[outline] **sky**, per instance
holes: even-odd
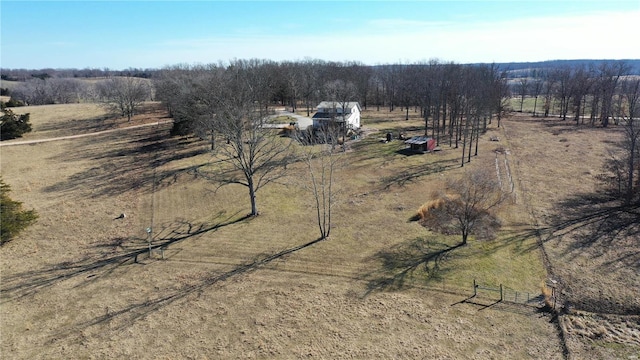
[[[0,5],[0,67],[16,69],[71,68],[157,68],[179,64],[209,64],[238,59],[303,60],[307,58],[331,61],[356,61],[370,65],[390,63],[410,63],[435,59],[460,63],[521,62],[564,59],[640,59],[638,40],[640,33],[640,0],[556,0],[434,1],[192,1],[50,1],[38,2],[1,0]]]

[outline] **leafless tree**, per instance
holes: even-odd
[[[628,111],[624,119],[624,123],[625,137],[623,147],[625,154],[628,159],[626,166],[627,168],[627,182],[625,198],[625,202],[628,204],[632,202],[634,195],[640,187],[640,174],[635,175],[640,172],[640,123],[638,106],[640,106],[640,79],[635,79],[623,81],[623,89],[622,94],[626,100]],[[634,178],[636,183],[634,185]]]
[[[215,129],[227,142],[216,148],[223,161],[213,164],[207,169],[202,169],[202,175],[223,185],[238,184],[246,187],[249,193],[252,217],[259,214],[256,197],[256,193],[264,186],[286,175],[286,165],[294,159],[291,150],[291,140],[281,138],[272,130],[263,128],[263,123],[267,114],[266,101],[269,97],[268,79],[262,78],[264,69],[259,61],[239,61],[231,64],[224,73],[223,83],[218,87],[219,93],[215,107]]]
[[[625,75],[629,70],[629,66],[623,62],[610,63],[606,62],[599,66],[598,71],[598,88],[601,94],[601,107],[600,120],[603,127],[607,127],[609,122],[609,118],[612,114],[612,108],[613,98],[621,76]]]
[[[11,95],[13,99],[21,101],[28,105],[38,105],[53,104],[54,100],[46,80],[38,78],[33,78],[26,81],[22,82],[11,91]]]
[[[539,75],[539,71],[536,72],[534,72],[534,74],[531,86],[532,96],[534,97],[534,101],[533,116],[537,116],[537,104],[538,98],[542,92],[544,83],[543,77]]]
[[[570,89],[571,73],[571,68],[567,66],[555,69],[549,74],[554,78],[555,88],[555,97],[560,103],[560,116],[565,121],[568,112],[569,104],[569,99],[571,95]]]
[[[136,113],[144,102],[150,99],[150,89],[148,80],[127,76],[125,77],[112,77],[97,84],[98,93],[105,107],[114,113],[126,118],[129,122],[132,116]]]
[[[544,113],[543,117],[549,117],[553,104],[553,96],[556,85],[557,80],[552,71],[545,72],[544,85]]]
[[[349,64],[349,71],[351,74],[350,78],[353,83],[354,84],[357,98],[361,101],[363,107],[366,111],[369,101],[369,97],[372,75],[372,71],[370,67],[360,63],[356,62]]]
[[[317,145],[305,147],[304,159],[307,166],[308,174],[307,183],[305,187],[309,189],[313,197],[316,214],[317,223],[320,234],[320,238],[324,239],[329,237],[331,230],[331,220],[332,210],[337,202],[339,193],[336,189],[336,179],[335,174],[341,168],[344,152],[336,150],[336,140],[340,134],[330,134],[333,128],[326,128],[320,130],[316,136],[319,140]]]
[[[577,126],[580,122],[580,116],[584,115],[586,99],[591,87],[592,81],[589,72],[583,67],[577,67],[573,69],[570,81],[570,91],[573,102],[573,107],[574,117]]]
[[[61,104],[76,103],[85,98],[89,98],[88,91],[88,87],[82,82],[73,78],[52,78],[47,80],[53,102]]]
[[[502,117],[508,112],[508,98],[510,97],[510,93],[507,81],[506,71],[499,71],[494,64],[490,68],[491,77],[492,81],[490,101],[494,104],[492,112],[495,112],[498,121],[496,126],[500,127]]]
[[[323,64],[319,61],[307,60],[302,63],[301,74],[301,82],[300,86],[301,90],[301,94],[305,101],[307,116],[310,116],[311,101],[315,101],[319,98],[320,84],[319,86],[320,69]]]
[[[505,198],[493,173],[483,170],[468,171],[462,178],[448,181],[445,192],[435,194],[434,206],[426,213],[422,221],[423,225],[435,231],[447,234],[460,234],[462,238],[461,245],[467,245],[469,235],[474,235],[478,238],[491,238],[494,234],[496,229],[500,227],[500,222],[495,213],[496,209],[502,204]]]
[[[517,81],[516,86],[517,92],[520,98],[520,108],[519,112],[523,112],[523,105],[526,95],[528,95],[530,86],[529,78],[527,77],[522,77]]]

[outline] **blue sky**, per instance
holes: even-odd
[[[184,2],[158,1],[52,1],[38,2],[1,0],[0,4],[1,30],[0,66],[4,68],[156,68],[180,63],[203,64],[239,58],[256,58],[278,60],[298,60],[306,58],[341,61],[352,60],[372,64],[422,61],[434,58],[462,63],[483,62],[534,61],[556,59],[640,59],[639,34],[640,0],[604,1],[583,0],[491,1],[304,1],[206,1]]]

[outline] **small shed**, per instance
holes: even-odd
[[[412,151],[419,152],[428,152],[433,151],[436,147],[436,140],[430,137],[422,136],[415,136],[403,142],[408,145],[408,149]]]

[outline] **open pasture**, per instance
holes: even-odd
[[[296,358],[533,358],[563,359],[563,348],[556,326],[533,306],[497,302],[491,293],[470,300],[473,279],[537,295],[547,276],[532,228],[537,218],[542,226],[555,201],[544,187],[550,180],[570,182],[572,175],[561,168],[556,176],[567,176],[566,181],[538,174],[528,141],[546,125],[524,120],[506,121],[507,134],[493,126],[480,140],[480,154],[464,167],[495,167],[497,148],[511,149],[516,199],[503,210],[504,229],[495,241],[474,241],[439,261],[437,269],[420,259],[456,243],[460,239],[432,234],[410,219],[447,177],[461,175],[460,150],[444,146],[440,153],[407,156],[400,141],[380,142],[386,132],[419,133],[423,122],[412,110],[408,122],[403,111],[367,110],[362,117],[369,136],[351,143],[336,181],[341,198],[333,213],[334,229],[329,239],[318,242],[312,196],[299,184],[305,177],[304,163],[292,165],[289,177],[258,192],[259,217],[247,218],[250,203],[245,188],[231,186],[218,189],[192,170],[216,158],[208,150],[208,143],[189,137],[168,137],[170,123],[89,137],[22,146],[2,146],[2,178],[12,186],[14,198],[39,211],[40,220],[19,238],[0,249],[1,273],[1,350],[11,358]],[[121,120],[101,120],[101,109],[69,110],[30,108],[35,131],[27,136],[35,139],[101,129],[102,124]],[[616,346],[600,346],[602,358],[623,354]],[[152,246],[165,249],[149,258],[147,227],[152,228]],[[159,111],[143,118],[134,121],[156,121],[164,116]],[[576,162],[568,157],[557,156],[555,166]],[[550,142],[549,149],[562,153],[566,144]],[[561,261],[562,252],[551,251],[553,266]],[[489,142],[489,135],[499,135],[501,142]],[[382,260],[397,259],[396,267]]]

